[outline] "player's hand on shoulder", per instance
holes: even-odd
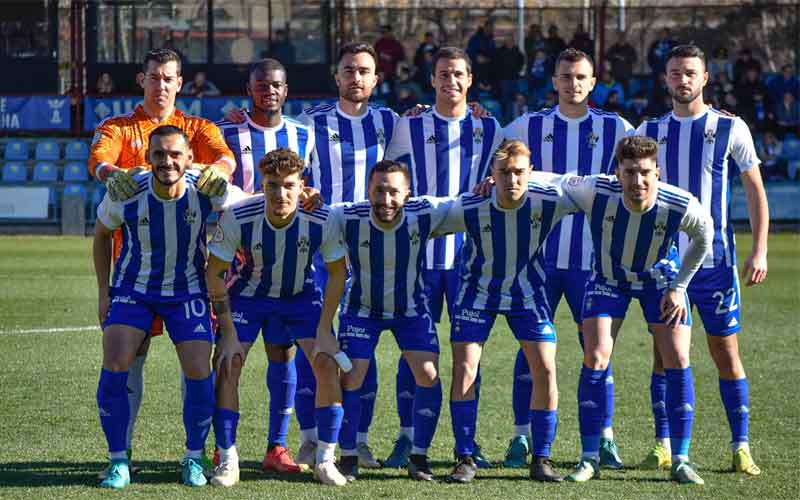
[[[751,254],[745,262],[742,272],[742,277],[745,281],[745,286],[750,286],[760,284],[766,279],[768,270],[766,254]]]
[[[223,195],[226,191],[229,177],[228,173],[216,165],[211,165],[193,164],[192,167],[201,171],[201,175],[197,182],[197,187],[201,193],[209,197],[218,197]]]
[[[725,109],[720,108],[718,111],[725,116],[733,118],[737,117],[737,115]]]
[[[247,110],[243,108],[231,108],[224,114],[224,119],[233,123],[239,124],[245,122]]]
[[[489,176],[477,184],[473,189],[473,193],[481,196],[486,197],[490,196],[491,192],[494,187],[495,182],[493,177]]]
[[[125,170],[114,167],[111,167],[111,171],[106,178],[105,185],[110,198],[113,202],[123,202],[128,200],[135,194],[138,189],[138,184],[134,178],[135,175],[146,170],[143,166]]]
[[[681,290],[671,289],[666,290],[661,300],[660,307],[661,314],[660,318],[667,326],[676,326],[687,321],[688,313],[686,306],[685,292]]]
[[[431,107],[428,105],[422,104],[418,104],[405,111],[402,115],[404,117],[414,117],[419,115]]]
[[[299,200],[303,209],[307,211],[311,211],[322,206],[324,201],[319,190],[310,186],[305,186],[299,196]]]
[[[492,116],[491,112],[490,112],[477,101],[468,103],[470,109],[473,116],[477,118],[487,118]]]

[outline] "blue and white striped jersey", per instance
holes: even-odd
[[[573,203],[561,190],[559,184],[531,181],[528,186],[527,199],[516,209],[503,209],[497,203],[495,190],[489,198],[473,194],[464,194],[459,196],[440,231],[465,231],[468,238],[462,254],[461,282],[457,303],[472,309],[493,311],[530,310],[537,308],[533,301],[533,289],[541,285],[545,279],[544,272],[535,261],[534,257],[554,225],[565,216],[578,211]]]
[[[591,108],[585,117],[574,119],[564,116],[556,107],[522,115],[507,126],[504,131],[506,138],[520,140],[528,146],[532,153],[531,160],[535,170],[563,174],[587,175],[606,173],[612,174],[616,165],[614,154],[616,143],[624,137],[633,134],[634,128],[617,114]],[[583,214],[577,214],[563,219],[550,235],[543,250],[545,263],[558,269],[591,270],[592,254],[591,240]]]
[[[227,208],[221,217],[216,231],[209,246],[209,251],[222,260],[231,262],[240,250],[240,258],[229,284],[230,296],[285,298],[298,294],[314,287],[311,272],[312,256],[319,250],[324,260],[330,262],[343,258],[345,251],[337,225],[329,223],[330,208],[326,207],[306,211],[299,207],[292,221],[285,227],[275,228],[266,217],[264,194],[259,194],[238,202]]]
[[[282,115],[282,122],[277,126],[270,128],[260,126],[253,121],[249,115],[245,115],[245,121],[237,124],[224,120],[217,122],[226,143],[235,156],[237,167],[233,174],[231,182],[246,192],[253,193],[261,191],[261,176],[258,170],[258,164],[265,154],[277,148],[288,148],[295,152],[308,165],[314,145],[314,137],[309,127],[291,118]]]
[[[441,225],[454,201],[450,198],[409,198],[404,207],[401,221],[390,230],[383,229],[373,222],[369,201],[333,206],[331,217],[339,227],[346,246],[351,271],[340,314],[379,319],[390,319],[423,315],[428,309],[421,274],[425,257],[424,249],[431,236]]]
[[[709,107],[703,112],[695,116],[682,118],[670,113],[656,119],[644,122],[637,130],[637,134],[651,137],[659,142],[658,162],[662,181],[681,188],[693,194],[710,213],[714,224],[714,236],[711,252],[706,257],[702,268],[721,266],[726,267],[735,266],[736,260],[734,229],[730,222],[730,177],[760,165],[749,128],[741,118],[727,116]],[[688,245],[687,236],[681,235],[677,243],[682,255]],[[730,159],[735,160],[738,170],[730,166]]]
[[[222,197],[212,199],[200,193],[195,184],[201,173],[195,170],[187,170],[185,174],[186,186],[182,197],[172,200],[165,200],[156,196],[152,187],[152,174],[147,171],[134,176],[139,188],[135,195],[125,202],[113,202],[106,194],[98,208],[98,220],[109,229],[122,228],[122,240],[121,253],[115,264],[112,287],[126,293],[138,293],[152,300],[178,302],[207,293],[205,278],[206,254],[206,220],[212,211],[219,210],[247,195],[232,185]]]
[[[369,107],[366,114],[356,117],[345,114],[336,103],[313,107],[306,110],[297,118],[312,128],[314,137],[314,147],[309,168],[305,174],[310,180],[310,184],[320,190],[323,199],[327,203],[353,202],[364,201],[367,197],[367,180],[370,168],[379,161],[383,160],[385,150],[393,135],[398,117],[391,109]]]
[[[465,116],[453,118],[444,117],[437,113],[433,107],[415,117],[402,117],[398,123],[397,129],[386,152],[386,158],[403,161],[409,166],[412,180],[411,191],[415,196],[455,196],[472,190],[476,184],[489,175],[493,154],[503,139],[502,128],[493,117],[477,118],[468,110]],[[426,250],[426,268],[431,269],[453,269],[465,236],[458,233],[430,241]]]
[[[640,213],[631,211],[624,206],[622,185],[615,176],[596,175],[584,177],[570,176],[562,182],[562,188],[580,210],[584,212],[589,223],[594,252],[594,275],[600,277],[610,284],[625,289],[664,288],[673,284],[678,274],[680,262],[674,243],[680,231],[692,237],[700,237],[708,215],[697,199],[688,192],[665,183],[659,182],[656,204],[647,211]]]

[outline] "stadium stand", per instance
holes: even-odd
[[[84,163],[74,161],[66,164],[64,168],[63,177],[64,182],[89,182],[88,172]]]
[[[58,170],[55,164],[51,162],[40,161],[34,166],[32,179],[34,182],[47,183],[54,183],[58,181]]]
[[[5,183],[22,183],[27,182],[27,169],[21,162],[9,162],[4,164],[2,171],[2,181]]]
[[[89,148],[85,141],[73,141],[66,142],[65,149],[64,159],[68,161],[84,161],[88,160],[89,154]]]
[[[60,160],[60,145],[54,140],[50,140],[47,139],[43,140],[37,141],[35,149],[35,160],[40,161],[56,161]]]
[[[11,140],[6,143],[4,154],[4,159],[7,161],[27,161],[29,158],[29,150],[28,143],[23,140]]]

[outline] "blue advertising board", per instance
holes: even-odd
[[[0,96],[0,130],[69,130],[71,126],[71,115],[69,98],[64,96],[52,95],[48,96]]]

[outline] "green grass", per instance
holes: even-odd
[[[782,234],[770,237],[770,275],[765,285],[743,289],[741,349],[751,383],[751,434],[753,452],[764,473],[757,479],[730,473],[729,431],[718,393],[716,370],[708,355],[701,326],[696,328],[692,352],[696,380],[697,406],[692,457],[700,466],[707,485],[698,489],[676,486],[667,481],[664,473],[627,469],[617,472],[603,472],[603,479],[585,484],[540,485],[527,480],[527,471],[496,469],[481,471],[478,480],[467,486],[415,483],[407,479],[404,471],[365,471],[357,482],[337,491],[314,483],[309,475],[289,479],[267,476],[258,471],[266,434],[265,357],[254,350],[242,380],[242,414],[238,443],[244,467],[241,485],[229,490],[212,489],[192,490],[177,484],[176,464],[183,452],[178,360],[167,337],[154,341],[146,369],[146,391],[134,445],[135,456],[145,469],[122,495],[144,498],[555,498],[743,498],[760,499],[797,498],[797,458],[800,406],[794,385],[799,380],[797,332],[800,307],[800,235]],[[91,261],[90,238],[2,237],[0,241],[0,368],[0,498],[98,498],[110,495],[96,487],[95,473],[105,465],[105,443],[97,417],[95,393],[101,358],[101,332],[12,333],[24,329],[75,327],[96,324],[96,290]],[[625,463],[632,466],[642,459],[653,439],[649,404],[650,342],[637,307],[632,307],[615,352],[616,408],[615,431]],[[502,319],[496,328],[485,352],[478,438],[489,458],[501,460],[513,424],[511,409],[511,376],[516,346]],[[565,306],[556,316],[560,334],[558,359],[561,400],[560,423],[552,456],[561,471],[566,473],[580,453],[575,394],[580,361],[578,342]],[[369,440],[379,457],[387,455],[398,425],[394,407],[394,373],[398,352],[390,335],[384,336],[379,347],[380,387],[375,419]],[[452,437],[446,401],[431,454],[438,476],[446,474],[451,466]],[[445,390],[449,387],[450,355],[445,344],[441,361]],[[293,421],[289,442],[297,446],[297,427]],[[738,247],[750,249],[749,235],[742,235]],[[439,338],[449,338],[443,324]]]

